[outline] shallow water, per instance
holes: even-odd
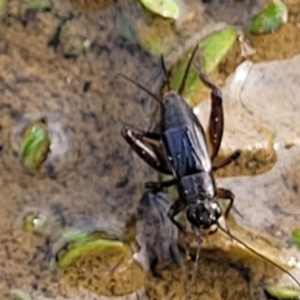
[[[164,26],[168,21],[155,18],[134,1],[54,1],[54,8],[48,12],[40,11],[19,15],[18,1],[9,0],[1,29],[0,54],[0,87],[1,91],[0,110],[1,171],[0,180],[0,234],[1,238],[0,257],[0,299],[9,299],[10,289],[19,289],[31,295],[33,300],[52,299],[108,299],[119,299],[123,295],[138,290],[138,296],[134,293],[123,299],[184,299],[187,291],[188,270],[192,270],[193,263],[184,261],[186,269],[163,263],[157,267],[161,277],[155,278],[137,268],[127,275],[126,286],[115,288],[102,280],[96,259],[88,259],[63,274],[53,271],[45,259],[49,238],[23,231],[22,224],[23,216],[29,211],[47,211],[60,224],[50,230],[50,243],[61,227],[87,228],[91,230],[102,230],[127,241],[134,240],[133,217],[143,192],[143,183],[147,180],[153,180],[158,176],[133,154],[119,133],[124,123],[148,128],[150,120],[147,97],[136,88],[116,76],[119,72],[147,84],[155,81],[159,66],[158,59],[152,56],[132,40],[127,40],[129,29],[124,33],[120,29],[120,15],[143,28],[147,25]],[[237,251],[230,254],[212,249],[202,253],[198,270],[196,284],[191,293],[192,299],[249,299],[249,285],[252,299],[262,299],[261,280],[281,273],[268,265]],[[214,1],[206,7],[195,1],[189,1],[186,16],[178,25],[176,37],[168,36],[162,40],[167,44],[165,51],[169,62],[174,62],[182,49],[197,43],[202,29],[210,24],[213,29],[215,22],[232,22],[236,25],[246,25],[251,15],[262,5],[262,1],[240,1],[232,19],[235,1],[230,1],[230,5],[225,7],[222,1]],[[62,153],[59,159],[45,169],[43,174],[31,174],[25,171],[19,160],[14,141],[16,132],[26,120],[32,120],[43,116],[59,131],[67,149],[73,149]],[[291,23],[286,25],[276,34],[264,37],[249,37],[253,47],[257,48],[256,61],[290,58],[300,51],[296,12]],[[218,71],[222,80],[241,60],[239,56],[231,54]],[[56,33],[58,28],[67,24],[67,33],[58,43]],[[86,39],[93,42],[89,49],[78,54],[78,49]],[[221,243],[223,239],[217,234],[214,239]],[[247,220],[247,227],[251,227],[252,220]],[[147,22],[136,22],[144,17]],[[243,187],[244,183],[239,182],[234,184]],[[208,94],[204,91],[203,98]]]

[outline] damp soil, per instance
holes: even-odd
[[[195,286],[189,287],[189,278],[193,269],[193,262],[184,260],[184,267],[180,268],[164,262],[158,266],[158,277],[146,274],[141,283],[140,269],[134,269],[128,276],[123,288],[112,281],[101,279],[97,256],[89,258],[64,273],[52,271],[45,257],[49,244],[49,238],[24,231],[21,224],[24,216],[28,210],[43,210],[51,212],[63,227],[80,226],[100,230],[104,228],[120,238],[128,241],[134,239],[134,217],[138,203],[142,195],[144,181],[157,179],[157,174],[145,165],[130,149],[120,135],[121,127],[126,124],[147,128],[150,118],[145,108],[148,98],[135,87],[120,79],[116,74],[123,73],[134,79],[140,78],[145,84],[153,79],[153,72],[159,68],[159,62],[140,45],[127,39],[120,32],[117,22],[120,11],[129,11],[134,5],[142,12],[143,8],[135,1],[75,1],[54,1],[49,9],[19,10],[19,1],[8,0],[6,10],[2,16],[0,32],[0,88],[1,92],[0,107],[0,188],[0,299],[11,299],[9,293],[13,289],[19,289],[31,296],[32,300],[51,299],[185,299],[188,290],[193,299],[262,299],[262,286],[265,279],[281,276],[280,271],[261,261],[237,251],[232,253],[214,249],[202,251]],[[71,140],[77,157],[68,161],[67,169],[49,167],[44,174],[31,174],[24,169],[13,146],[13,134],[26,118],[35,120],[36,116],[56,121]],[[297,25],[297,3],[289,1],[294,13],[291,21],[274,35],[249,38],[253,47],[258,49],[253,61],[260,61],[289,58],[300,51],[300,31]],[[182,41],[197,27],[218,21],[233,22],[237,25],[245,25],[250,15],[263,5],[263,1],[246,1],[238,1],[239,9],[232,19],[235,0],[231,1],[227,11],[213,7],[225,8],[223,1],[209,1],[205,4],[191,1],[204,18],[193,19],[189,17],[182,23]],[[225,78],[241,60],[239,55],[232,54],[220,65],[220,80]],[[238,181],[239,193],[246,199],[258,182],[245,183]],[[253,217],[247,220],[248,227],[255,223],[257,232],[260,228]],[[183,42],[173,41],[175,47],[182,47]],[[252,207],[246,213],[256,214],[256,210]],[[230,187],[231,182],[223,182]]]

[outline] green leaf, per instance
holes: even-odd
[[[234,44],[237,38],[237,31],[232,28],[226,28],[228,29],[221,30],[211,34],[203,39],[200,44],[200,50],[204,60],[204,69],[206,73],[211,73],[222,60],[226,54],[227,54]]]
[[[68,267],[72,265],[81,257],[95,253],[100,254],[104,256],[108,255],[112,255],[112,253],[125,253],[132,250],[126,243],[118,241],[114,241],[105,239],[100,239],[92,241],[89,241],[89,239],[83,240],[77,245],[73,248],[64,253],[59,259],[57,265],[60,269]]]
[[[24,165],[30,169],[39,169],[44,161],[46,160],[49,151],[50,145],[50,139],[46,125],[44,121],[39,121],[31,124],[25,129],[23,136],[21,148],[21,157]]]
[[[281,300],[288,299],[294,299],[300,296],[300,290],[293,289],[282,287],[267,287],[266,290],[270,295],[277,298],[278,299],[283,299]]]
[[[6,11],[7,5],[7,0],[0,0],[0,16],[3,16]]]
[[[252,33],[256,34],[271,33],[278,29],[282,24],[287,22],[288,17],[288,13],[286,5],[280,0],[274,0],[274,3],[270,4],[267,8],[262,11],[253,18],[251,23],[250,30]]]
[[[177,19],[179,16],[180,11],[179,8],[178,4],[173,0],[141,0],[141,3],[148,9],[154,13],[155,13],[163,17],[168,18]]]
[[[101,239],[103,239],[107,240],[107,234],[100,232],[95,232],[91,233],[87,232],[83,232],[79,230],[72,229],[68,229],[70,230],[67,230],[62,233],[62,237],[68,241],[68,243],[72,244],[72,248],[74,246],[85,245],[86,243]]]
[[[213,33],[204,38],[200,43],[200,51],[203,58],[203,64],[204,62],[203,70],[207,73],[212,72],[227,54],[232,47],[237,37],[237,33],[235,29],[231,28],[227,28]],[[187,78],[184,94],[183,96],[188,100],[192,98],[201,85],[201,82],[196,71],[191,68]],[[187,64],[190,57],[185,57],[181,62],[174,70],[171,79],[171,86],[173,90],[178,90]]]
[[[34,232],[36,227],[35,223],[39,220],[40,217],[38,213],[31,213],[33,214],[29,214],[24,217],[23,228],[25,231],[30,232]]]
[[[297,231],[292,232],[291,242],[299,248],[300,248],[300,230],[295,230]]]

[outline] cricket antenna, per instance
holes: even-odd
[[[190,282],[188,290],[186,296],[186,300],[188,300],[190,295],[191,290],[195,282],[197,270],[198,269],[198,265],[200,257],[200,253],[202,244],[202,233],[200,229],[198,232],[198,241],[196,254],[196,258],[194,264],[194,269],[192,274],[192,278]]]
[[[205,62],[204,58],[202,54],[203,53],[199,53],[198,57],[197,55],[198,61],[194,62],[194,66],[196,67],[198,75],[199,76],[201,81],[209,88],[214,91],[215,91],[219,90],[215,83],[211,80],[209,78],[206,74],[203,69]]]
[[[159,96],[153,93],[143,86],[137,82],[123,74],[119,73],[118,76],[120,76],[124,78],[128,81],[135,85],[144,91],[148,94],[154,99],[161,104],[162,104],[162,98]]]
[[[182,95],[184,90],[186,81],[189,71],[191,64],[196,52],[197,51],[199,46],[197,45],[193,51],[190,58],[188,62],[182,79],[181,84],[178,90],[178,94],[181,95]]]
[[[202,244],[202,233],[200,229],[198,232],[199,234],[198,239],[198,243],[197,248],[196,257],[194,265],[194,270],[192,276],[192,284],[196,283],[195,282],[196,275],[199,261],[200,256],[200,252]]]
[[[164,59],[162,54],[160,57],[161,63],[161,65],[163,72],[166,84],[167,84],[168,92],[171,90],[171,87],[169,78],[167,70],[165,64]]]
[[[271,264],[279,269],[286,274],[300,287],[300,283],[293,275],[278,264],[274,262],[265,256],[261,254],[236,237],[234,236],[227,230],[222,227],[221,226],[217,221],[216,224],[221,231],[222,231],[234,240],[236,241],[245,247],[245,248],[254,253],[258,256]]]

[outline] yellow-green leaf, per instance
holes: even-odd
[[[39,221],[40,217],[38,213],[31,213],[33,214],[29,214],[24,217],[23,228],[25,231],[30,232],[34,232],[36,227],[36,223]]]
[[[300,230],[295,230],[297,231],[292,232],[291,242],[299,248],[300,248]]]
[[[148,9],[154,13],[155,13],[163,17],[168,18],[177,19],[179,16],[180,10],[178,5],[175,0],[141,0],[141,3]]]
[[[0,0],[0,16],[3,16],[5,14],[7,6],[7,0]]]
[[[200,51],[203,58],[203,64],[204,62],[203,70],[207,73],[213,71],[232,47],[237,38],[237,33],[235,29],[231,28],[227,28],[213,33],[204,38],[200,43]],[[188,100],[192,98],[195,93],[201,85],[201,82],[195,70],[191,68],[191,69],[187,78],[184,94],[183,96]],[[176,90],[179,88],[189,57],[185,57],[173,72],[171,82],[172,89]]]
[[[118,241],[114,241],[105,239],[99,239],[94,241],[90,241],[89,242],[87,238],[86,241],[81,240],[81,242],[73,248],[69,250],[60,257],[57,264],[58,268],[65,268],[70,266],[74,264],[79,258],[92,253],[97,253],[105,256],[107,254],[111,255],[111,253],[127,253],[132,250],[130,248],[126,243]]]
[[[237,38],[237,31],[233,28],[228,28],[216,32],[209,35],[202,40],[200,44],[200,50],[204,60],[204,69],[206,73],[212,72],[232,47],[235,42]]]
[[[270,295],[278,299],[283,299],[281,300],[288,299],[294,299],[300,296],[300,290],[296,289],[292,289],[283,287],[267,287],[266,290]]]
[[[24,165],[30,169],[39,169],[44,161],[46,160],[49,151],[50,145],[50,139],[46,124],[42,121],[38,121],[28,125],[24,132],[22,140],[21,151],[21,157]]]
[[[274,0],[274,3],[271,4],[253,18],[251,24],[250,29],[252,33],[256,34],[271,33],[278,29],[282,24],[287,22],[288,18],[288,11],[286,6],[284,2],[280,0]]]

